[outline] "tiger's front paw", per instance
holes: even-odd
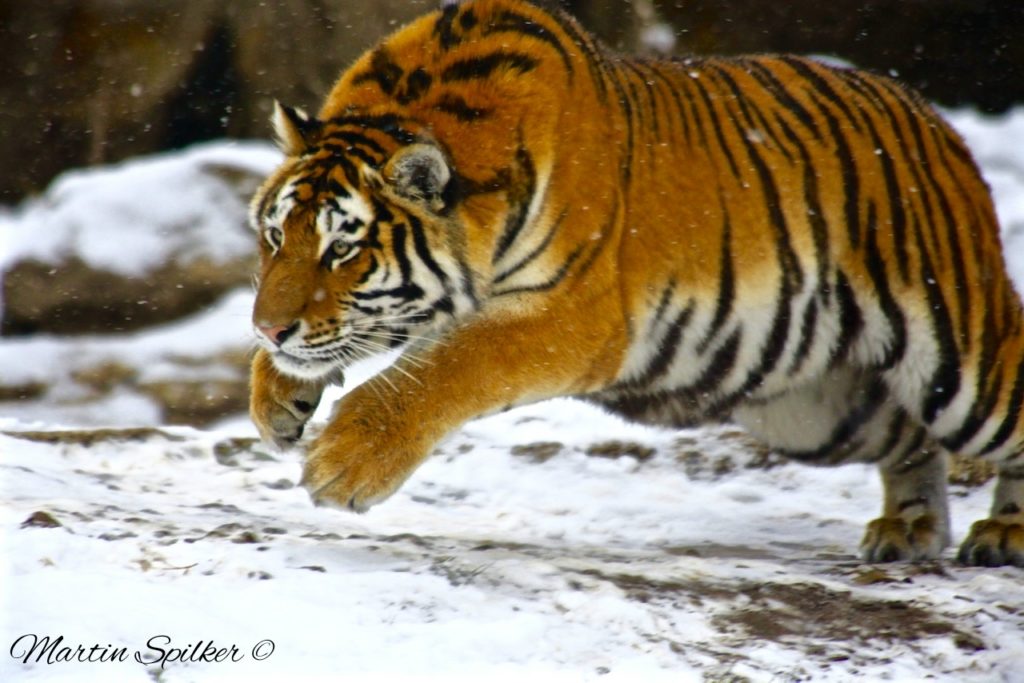
[[[414,447],[398,438],[402,430],[384,426],[375,420],[343,419],[343,424],[333,423],[318,437],[311,448],[304,468],[301,485],[305,487],[316,505],[331,505],[357,512],[365,512],[372,506],[388,498],[408,477],[423,458],[425,450]]]
[[[898,517],[884,517],[873,520],[868,524],[860,548],[862,559],[869,563],[878,563],[927,560],[937,558],[947,543],[946,535],[937,523],[936,517],[931,514],[924,514],[911,521]]]
[[[1009,514],[981,520],[973,524],[967,538],[960,547],[957,561],[967,565],[992,567],[1006,565],[1013,565],[1024,569],[1024,514]]]
[[[306,424],[313,414],[319,403],[327,381],[303,381],[283,375],[274,368],[268,356],[260,352],[253,362],[250,399],[250,415],[260,434],[261,438],[282,448],[295,442],[302,436]]]

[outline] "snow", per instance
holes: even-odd
[[[205,430],[160,425],[160,412],[145,396],[118,390],[98,401],[76,393],[72,370],[117,360],[153,381],[184,372],[174,357],[206,357],[248,344],[251,291],[240,289],[192,318],[128,335],[0,339],[0,376],[8,383],[44,382],[53,388],[38,400],[0,404],[0,601],[0,681],[191,681],[334,680],[352,674],[369,681],[579,680],[584,681],[1020,681],[1024,649],[1024,584],[1021,569],[963,569],[951,557],[923,565],[863,566],[853,556],[864,525],[880,508],[880,482],[868,467],[809,468],[776,460],[731,426],[678,432],[631,425],[570,399],[551,401],[471,422],[446,442],[392,499],[360,517],[312,506],[298,482],[302,453],[261,446],[243,414]],[[227,142],[64,177],[42,198],[0,217],[1,263],[26,253],[50,260],[68,250],[119,273],[130,270],[129,249],[183,254],[194,239],[229,254],[253,238],[237,225],[245,207],[224,199],[210,163],[261,172],[277,160],[271,147]],[[1011,273],[1024,286],[1024,109],[993,119],[962,110],[947,113],[977,156],[994,191]],[[128,661],[22,662],[32,634],[110,653],[123,647]],[[955,537],[985,514],[993,485],[952,487]],[[240,661],[152,661],[167,644],[191,651],[211,644]],[[186,225],[197,231],[152,244],[145,235]],[[385,361],[349,372],[347,391]],[[48,515],[59,527],[25,524],[36,512]],[[313,421],[322,425],[331,404],[326,400]]]
[[[198,256],[197,249],[217,263],[252,251],[252,236],[245,224],[244,198],[232,191],[230,179],[239,175],[266,176],[280,161],[280,156],[271,146],[261,143],[217,143],[199,145],[183,153],[167,153],[98,169],[74,170],[60,176],[42,198],[28,202],[18,213],[0,217],[0,272],[16,260],[34,258],[45,263],[56,263],[73,254],[96,269],[128,275],[142,275],[173,257],[189,260]]]

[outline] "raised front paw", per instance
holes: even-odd
[[[872,521],[868,524],[860,548],[862,559],[866,562],[873,563],[927,560],[937,558],[946,543],[945,535],[940,528],[934,515],[924,514],[911,521],[898,517],[883,517]]]
[[[312,445],[305,465],[301,482],[316,505],[332,505],[358,512],[364,512],[374,505],[389,497],[408,477],[425,456],[427,449],[418,447],[397,425],[388,425],[384,415],[365,417],[348,414],[342,406],[338,411],[339,417],[325,429]]]
[[[297,441],[302,436],[305,426],[318,405],[327,381],[303,381],[283,375],[274,368],[268,356],[260,351],[254,359],[252,373],[250,401],[250,415],[262,438],[280,447],[284,447]]]
[[[959,548],[958,561],[967,565],[992,567],[1006,565],[1013,565],[1024,568],[1024,514],[1009,514],[978,521],[973,524],[967,538]]]

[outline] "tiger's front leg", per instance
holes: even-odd
[[[611,381],[624,345],[621,332],[592,324],[570,339],[573,348],[566,350],[566,321],[532,319],[498,322],[485,320],[455,330],[445,341],[425,350],[417,349],[419,366],[387,369],[387,381],[359,386],[337,403],[332,419],[311,447],[301,480],[316,504],[333,504],[361,512],[389,497],[429,455],[437,442],[470,419],[505,408],[551,397],[592,390]]]
[[[251,373],[250,402],[250,415],[263,440],[282,447],[295,443],[302,435],[306,424],[318,405],[325,387],[329,380],[311,381],[297,379],[284,375],[275,367],[269,353],[262,349],[258,349],[253,359]]]

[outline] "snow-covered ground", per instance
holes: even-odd
[[[876,473],[862,466],[818,470],[779,461],[731,427],[677,432],[631,426],[576,401],[552,401],[473,422],[444,444],[395,497],[362,517],[313,507],[297,485],[302,454],[259,445],[244,414],[204,430],[163,426],[159,409],[140,392],[116,387],[100,396],[81,393],[74,371],[115,360],[152,379],[183,372],[167,358],[201,358],[247,342],[251,291],[239,290],[192,318],[125,336],[0,338],[0,378],[12,384],[39,382],[49,388],[29,401],[0,403],[0,599],[0,681],[199,681],[242,680],[405,680],[798,681],[1024,681],[1024,571],[1017,569],[966,569],[946,558],[922,565],[864,566],[853,557],[863,526],[881,507]],[[1012,274],[1024,286],[1024,109],[992,120],[964,111],[949,114],[975,152],[995,193]],[[97,182],[115,205],[185,206],[199,216],[216,216],[216,197],[190,191],[187,177],[168,184],[178,202],[145,195],[113,170],[74,176],[73,183]],[[24,251],[62,248],[48,222],[46,245],[25,237],[39,232],[45,206],[35,204],[0,216],[0,264]],[[972,521],[984,516],[992,483],[953,486],[954,534],[961,538]],[[265,159],[266,147],[232,144],[165,157],[176,174],[189,158]],[[139,224],[139,214],[120,208],[107,214]],[[137,178],[156,188],[151,160]],[[350,387],[373,371],[372,364],[350,374]],[[130,253],[127,246],[97,255],[108,260]],[[36,661],[47,639],[62,641]]]

